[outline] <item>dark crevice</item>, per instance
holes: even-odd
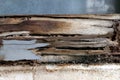
[[[50,48],[52,46],[46,46],[42,47],[38,47],[34,49],[38,49],[38,51],[44,50]]]
[[[112,41],[115,41],[116,40],[117,32],[117,28],[119,25],[118,21],[115,21],[115,24],[113,25],[114,33],[113,31]]]
[[[25,60],[11,61],[0,61],[0,65],[2,66],[6,66],[11,65],[9,66],[23,65],[27,65],[32,66],[44,64],[54,64],[52,65],[58,64],[56,65],[63,64],[67,64],[65,65],[70,64],[90,64],[88,65],[93,64],[93,65],[97,64],[95,65],[99,64],[112,63],[120,63],[120,56],[116,56],[118,57],[111,55],[92,55],[88,56],[79,56],[73,57],[76,59],[69,61],[65,61],[51,62],[50,61],[46,62],[42,62],[38,60]]]
[[[112,53],[119,52],[120,52],[120,50],[118,46],[111,46],[109,47]]]
[[[30,34],[30,36],[43,36],[50,37],[55,36],[53,37],[57,36],[55,37],[60,36],[67,37],[72,36],[70,37],[79,36],[83,36],[79,34]]]
[[[56,49],[64,49],[77,50],[104,50],[104,47],[71,47],[67,46],[69,47],[56,47]]]
[[[29,20],[33,17],[43,18],[47,18],[60,19],[87,19],[100,20],[113,21],[111,18],[111,20],[109,19],[104,19],[100,18],[102,19],[98,18],[86,17],[83,16],[83,17],[78,14],[77,16],[73,16],[77,14],[67,15],[63,14],[63,16],[61,15],[56,15],[58,14],[54,15],[56,14],[52,15],[10,15],[0,16],[0,18],[26,18],[24,19]],[[103,16],[107,16],[105,15],[100,15]],[[66,17],[65,18],[65,16],[66,16]]]
[[[118,28],[120,24],[119,21],[115,20],[114,22],[116,23],[113,25],[114,31],[113,35],[114,34],[112,37],[112,41],[117,41],[118,43],[118,45],[116,46],[109,46],[109,47],[111,51],[111,53],[119,53],[120,52],[120,48],[119,45],[120,47],[119,43],[120,45],[119,40],[119,32]]]

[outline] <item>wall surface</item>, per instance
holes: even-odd
[[[52,80],[119,80],[120,78],[120,65],[114,64],[113,64],[95,65],[97,66],[93,65],[86,66],[84,65],[79,64],[81,65],[60,65],[62,66],[54,65],[48,65],[32,66],[11,66],[7,67],[7,66],[0,67],[0,80],[49,80],[47,79]]]
[[[118,3],[118,1],[116,0],[34,0],[36,1],[30,0],[0,0],[0,15],[4,15],[21,14],[79,14],[94,13],[94,14],[97,13],[111,13],[115,12],[116,9],[115,8],[115,1],[117,1],[116,3]]]

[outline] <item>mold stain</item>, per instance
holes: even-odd
[[[49,45],[48,43],[36,43],[36,40],[3,40],[3,46],[0,47],[0,53],[1,59],[6,60],[4,61],[8,61],[23,60],[34,60],[38,59],[39,61],[40,57],[35,55],[30,49],[36,48],[39,47],[39,48],[42,47]]]

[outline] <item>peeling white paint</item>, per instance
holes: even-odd
[[[36,40],[25,40],[27,41],[23,40],[3,40],[3,45],[0,49],[0,56],[3,56],[4,58],[4,60],[13,60],[11,61],[18,60],[24,60],[22,59],[33,60],[38,59],[39,61],[40,57],[41,56],[36,56],[31,50],[27,50],[30,49],[39,47],[43,47],[49,45],[48,43],[36,43]]]

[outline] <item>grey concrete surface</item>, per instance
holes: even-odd
[[[114,4],[119,0],[0,0],[0,15],[6,15],[23,14],[80,14],[95,13],[93,14],[100,13],[114,13],[116,11],[115,8]]]
[[[119,80],[120,78],[120,65],[118,64],[111,64],[97,65],[93,65],[85,66],[80,64],[78,65],[60,65],[62,66],[58,65],[49,65],[45,64],[47,65],[33,66],[25,66],[27,65],[21,66],[23,65],[19,66],[0,66],[0,80]]]

